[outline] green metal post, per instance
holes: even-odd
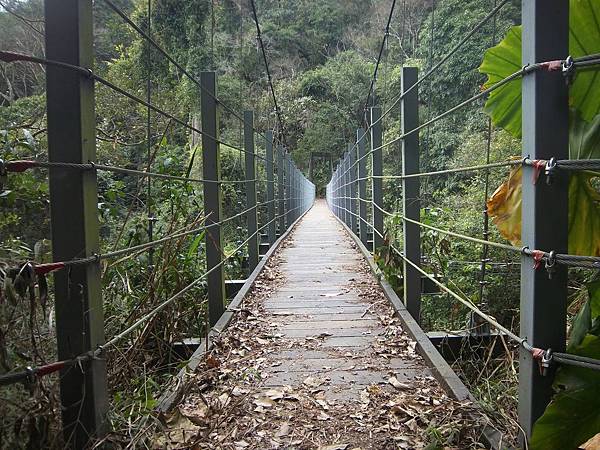
[[[372,213],[373,219],[373,252],[383,245],[383,225],[384,221],[382,209],[383,207],[383,186],[381,177],[383,173],[382,148],[382,136],[381,109],[379,106],[371,107],[371,124],[374,124],[371,128],[372,176],[372,201],[373,209]]]
[[[403,262],[404,284],[404,303],[412,316],[418,323],[420,318],[421,294],[421,273],[409,263]],[[402,192],[403,214],[408,218],[420,222],[420,179],[416,177],[402,179]],[[415,132],[405,137],[402,141],[402,175],[418,173],[420,169],[419,150],[419,134]],[[421,230],[419,226],[403,220],[403,246],[405,257],[420,267],[421,259]],[[418,126],[418,88],[416,87],[403,96],[401,104],[402,134],[414,129]],[[402,92],[404,93],[414,85],[418,77],[418,69],[413,67],[403,67],[402,72]]]
[[[278,144],[277,151],[277,168],[278,188],[277,192],[278,204],[278,236],[280,236],[284,233],[285,229],[285,186],[284,151],[282,146]]]
[[[352,213],[350,217],[350,227],[353,233],[357,235],[357,218],[358,214],[357,201],[355,200],[357,196],[357,178],[356,149],[354,144],[349,144],[348,148],[349,150],[349,165],[350,169],[349,176],[350,187],[349,185],[350,205],[350,210]]]
[[[267,228],[268,241],[271,246],[275,242],[276,238],[275,210],[274,171],[273,142],[273,134],[270,130],[266,132],[266,168],[267,190],[267,195],[266,199],[267,203],[267,221],[269,224]]]
[[[49,162],[87,163],[96,159],[95,130],[94,81],[76,72],[50,65],[46,69],[46,84]],[[51,167],[49,174],[53,254],[54,261],[66,261],[99,253],[99,238],[97,180],[95,171],[77,171]],[[56,321],[58,360],[69,359],[97,349],[104,341],[104,318],[99,264],[73,266],[68,270],[58,271],[54,276],[54,287],[56,299]],[[90,439],[100,437],[108,430],[106,415],[108,408],[106,362],[103,358],[83,363],[83,367],[71,367],[61,371],[60,383],[61,406],[64,436],[67,448],[80,449],[88,447]],[[73,65],[92,68],[94,59],[93,40],[93,16],[91,0],[45,0],[46,58]]]
[[[202,135],[203,176],[206,181],[203,186],[204,194],[204,210],[206,226],[220,223],[222,216],[221,184],[213,181],[221,182],[220,146],[218,141],[219,125],[216,96],[216,72],[201,72],[201,81],[202,90],[201,99],[201,110],[202,130],[206,133]],[[206,250],[207,270],[211,271],[207,278],[208,290],[209,320],[211,327],[217,322],[223,313],[226,298],[224,268],[222,264],[223,249],[221,225],[214,225],[207,229],[205,238]]]
[[[291,200],[292,196],[291,187],[292,187],[291,180],[291,159],[289,154],[286,150],[284,157],[285,188],[285,211],[286,225],[286,229],[289,228],[292,222],[291,217]]]
[[[360,218],[359,223],[359,236],[362,243],[366,246],[368,245],[367,208],[367,183],[366,178],[367,174],[365,140],[366,140],[364,128],[359,128],[356,135],[357,137],[358,169],[358,174],[359,180],[358,184],[359,210],[359,214]]]
[[[560,71],[548,71],[538,70],[524,76],[522,83],[522,104],[523,156],[534,159],[569,159],[569,108],[568,87]],[[520,334],[532,346],[561,352],[565,350],[566,336],[567,266],[556,265],[550,278],[544,269],[534,270],[531,258],[523,257],[521,267]],[[567,173],[559,171],[550,185],[540,179],[537,183],[531,183],[534,168],[524,166],[522,180],[522,245],[534,249],[568,253],[568,202],[569,178]],[[564,59],[569,53],[569,2],[564,0],[528,0],[522,2],[522,15],[523,33],[522,46],[523,64],[533,64],[539,62]],[[519,422],[527,437],[530,437],[534,423],[543,413],[553,394],[552,384],[554,372],[553,367],[546,376],[541,376],[538,361],[527,351],[521,348],[519,368]]]
[[[244,136],[245,158],[246,194],[247,223],[248,243],[248,272],[251,273],[258,264],[259,258],[259,245],[257,209],[256,178],[255,146],[254,137],[254,117],[252,111],[244,111]]]

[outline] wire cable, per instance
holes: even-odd
[[[251,4],[252,10],[257,32],[257,38],[259,42],[268,79],[270,90],[280,129],[280,132],[284,145],[287,146],[285,132],[284,124],[279,106],[277,100],[270,71],[263,40],[262,39],[261,31],[257,14],[256,6],[254,0],[251,0]]]
[[[248,182],[256,182],[256,179],[248,180],[209,180],[152,172],[109,165],[90,163],[73,163],[51,162],[28,160],[23,160],[5,161],[0,160],[0,172],[3,168],[8,172],[19,173],[32,168],[58,168],[80,170],[96,170],[153,178],[186,182],[217,184],[244,184]]]

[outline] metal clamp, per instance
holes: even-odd
[[[549,252],[548,256],[545,260],[545,268],[548,274],[548,279],[552,279],[553,274],[556,270],[556,252],[553,250]]]
[[[573,81],[575,74],[575,66],[573,57],[569,55],[563,62],[562,65],[562,73],[565,78],[567,85],[570,85]]]
[[[540,363],[540,374],[543,376],[547,376],[549,370],[552,364],[553,357],[551,349],[547,349],[542,356]]]
[[[544,172],[546,177],[546,183],[549,185],[553,184],[555,172],[557,167],[557,161],[555,157],[551,157],[547,162],[545,166]]]
[[[33,395],[34,391],[35,383],[36,379],[36,375],[35,370],[30,366],[25,367],[26,377],[23,382],[24,386],[28,389],[31,395]]]

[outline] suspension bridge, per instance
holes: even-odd
[[[17,269],[35,284],[53,272],[58,360],[0,374],[0,385],[36,385],[42,377],[58,373],[64,436],[69,448],[86,448],[109,435],[108,417],[111,406],[107,376],[116,344],[133,343],[151,321],[200,287],[206,290],[208,328],[185,346],[190,352],[154,410],[162,419],[156,445],[197,448],[417,448],[424,444],[420,430],[440,420],[437,414],[450,411],[469,418],[480,427],[481,445],[502,448],[502,435],[478,416],[472,395],[440,354],[440,345],[420,328],[421,298],[432,288],[469,309],[478,324],[488,326],[478,337],[501,337],[519,348],[519,420],[525,442],[551,399],[555,369],[564,364],[598,371],[600,361],[566,352],[567,268],[600,269],[600,257],[568,254],[568,172],[599,168],[598,160],[569,160],[568,124],[569,120],[568,81],[578,70],[595,70],[599,55],[569,58],[568,2],[532,0],[523,1],[523,68],[437,116],[419,123],[419,86],[457,55],[467,42],[508,3],[502,0],[447,54],[420,77],[417,67],[403,67],[401,92],[394,103],[383,110],[375,95],[375,87],[395,5],[393,1],[365,104],[365,119],[332,171],[324,199],[317,199],[315,186],[296,165],[285,140],[285,127],[273,84],[254,0],[251,7],[277,122],[274,130],[258,131],[253,111],[237,112],[219,99],[216,72],[191,73],[110,0],[101,0],[196,87],[201,94],[199,126],[153,104],[149,86],[145,99],[94,73],[92,1],[46,0],[45,57],[0,51],[2,64],[20,62],[44,65],[47,79],[48,157],[0,161],[0,180],[31,170],[49,171],[53,262],[28,262]],[[420,179],[451,173],[484,172],[523,167],[522,247],[490,241],[486,214],[484,236],[478,239],[422,221]],[[420,172],[419,132],[516,80],[523,80],[522,159],[494,162],[487,160],[476,166]],[[183,128],[201,137],[202,176],[176,175],[152,170],[150,144],[147,169],[122,167],[95,160],[95,85],[100,85]],[[150,219],[149,242],[102,253],[97,213],[98,173],[108,172],[148,181],[159,180],[202,187],[204,205],[187,227],[155,239]],[[180,288],[113,335],[105,336],[101,264],[141,254],[182,239],[203,236],[206,264],[192,282]],[[420,238],[424,229],[483,247],[481,283],[484,287],[488,248],[498,248],[521,257],[520,327],[517,333],[428,269]],[[373,258],[385,246],[402,262],[402,289],[393,290]],[[223,180],[220,159],[222,145],[238,151],[244,156],[244,179]],[[220,139],[220,111],[238,119],[244,132],[241,146]],[[224,187],[243,189],[243,205],[239,212],[222,211]],[[400,134],[384,143],[385,118],[398,106],[403,126]],[[400,212],[385,209],[385,181],[401,184]],[[400,144],[402,173],[384,171],[384,149]],[[226,280],[225,266],[244,252],[247,276],[244,280]],[[244,239],[224,243],[224,226],[242,220]],[[388,216],[401,220],[401,240],[394,240]],[[381,410],[391,414],[383,427],[374,414]],[[220,410],[210,423],[210,411]],[[472,334],[455,334],[462,341]]]

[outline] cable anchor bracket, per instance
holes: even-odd
[[[570,54],[562,63],[562,73],[565,78],[566,85],[571,85],[575,76],[575,72],[576,66],[575,66],[573,57]]]
[[[553,251],[550,251],[546,259],[545,260],[545,268],[548,274],[549,281],[550,280],[551,280],[553,275],[556,271],[556,251],[552,250]]]
[[[552,364],[553,360],[552,350],[549,347],[543,354],[540,361],[540,374],[543,376],[547,376],[550,368]]]
[[[547,185],[551,185],[554,181],[554,177],[556,172],[557,166],[557,161],[555,157],[552,157],[545,165],[544,171],[546,178],[546,183]]]

